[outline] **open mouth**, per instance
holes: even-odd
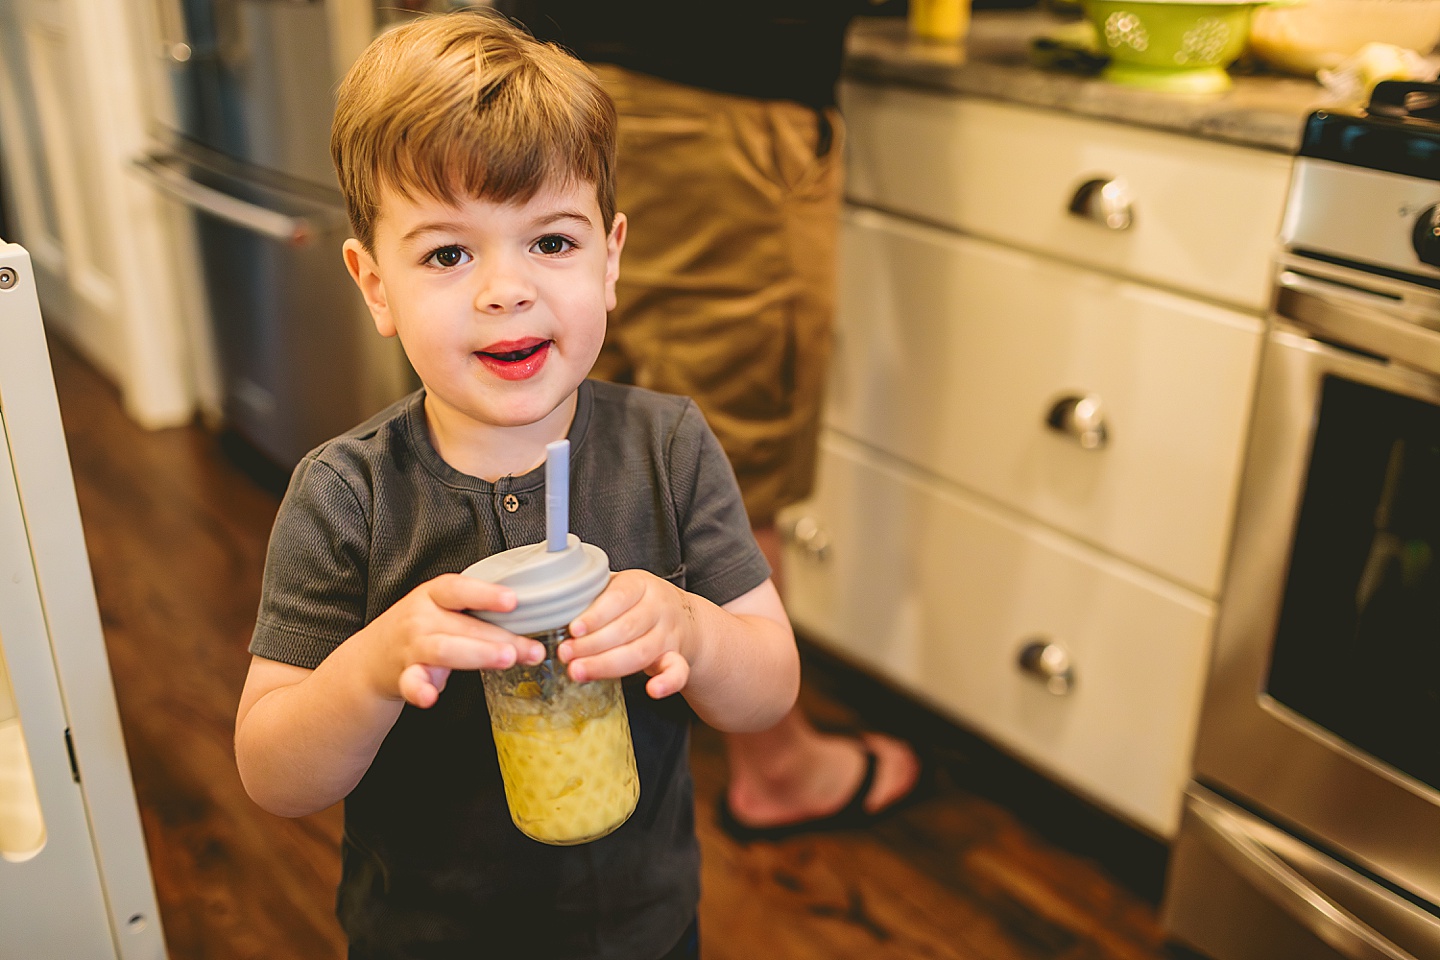
[[[550,341],[544,340],[518,350],[495,352],[480,351],[481,355],[503,363],[519,363],[529,358],[543,348],[549,345]]]
[[[533,341],[523,340],[492,344],[496,349],[475,352],[475,356],[481,365],[495,376],[507,381],[524,381],[538,374],[546,364],[553,341],[547,339]]]

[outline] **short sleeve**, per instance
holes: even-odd
[[[279,510],[269,542],[257,622],[249,649],[252,654],[313,670],[334,648],[365,625],[369,551],[369,524],[366,509],[356,491],[330,466],[312,456],[297,466]]]
[[[771,571],[753,536],[736,479],[727,457],[697,406],[689,402],[679,423],[670,450],[672,489],[681,533],[686,589],[722,606],[768,580]]]

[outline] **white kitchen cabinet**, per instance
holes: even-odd
[[[1290,157],[1248,148],[1033,109],[899,87],[846,83],[842,103],[851,137],[847,189],[851,200],[1116,273],[1260,312],[1268,305],[1272,246],[1288,184]],[[1132,208],[1130,227],[1111,231],[1069,212],[1079,187],[1093,180],[1118,181]]]
[[[952,95],[850,82],[841,89],[850,135],[848,205],[843,226],[839,311],[817,491],[780,518],[787,537],[786,601],[796,625],[814,640],[884,677],[1080,793],[1162,838],[1176,832],[1230,530],[1268,297],[1272,248],[1286,189],[1290,158],[1257,150]],[[1085,183],[1123,186],[1089,207],[1074,196]]]
[[[807,633],[866,668],[873,669],[1093,798],[1160,834],[1174,830],[1177,798],[1189,776],[1189,755],[1214,613],[1214,604],[1037,523],[966,496],[951,486],[831,432],[823,444],[819,487],[803,516],[830,539],[821,559],[811,555],[786,565],[789,611]],[[1063,650],[1072,665],[1068,692],[1058,696],[1018,665],[1023,652],[1033,642]]]
[[[845,219],[842,245],[848,268],[841,281],[842,320],[837,337],[827,419],[833,429],[1117,554],[1212,598],[1217,594],[1260,340],[1260,318],[870,210],[850,209]],[[1089,398],[1106,435],[1088,449],[1076,435],[1049,427],[1049,415],[1068,398]]]

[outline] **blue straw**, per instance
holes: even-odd
[[[567,545],[569,510],[569,458],[570,444],[567,438],[547,444],[545,475],[546,493],[546,515],[547,551],[552,552],[563,551]]]

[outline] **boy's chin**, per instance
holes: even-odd
[[[557,417],[567,417],[573,413],[578,385],[557,399],[549,398],[535,402],[496,405],[487,410],[486,421],[498,427],[507,428],[523,428],[537,425]]]
[[[543,391],[547,395],[488,399],[446,397],[427,387],[427,406],[431,408],[432,415],[463,429],[462,424],[467,420],[472,426],[502,429],[516,429],[534,426],[554,417],[567,417],[573,412],[578,385],[558,397],[550,391]]]

